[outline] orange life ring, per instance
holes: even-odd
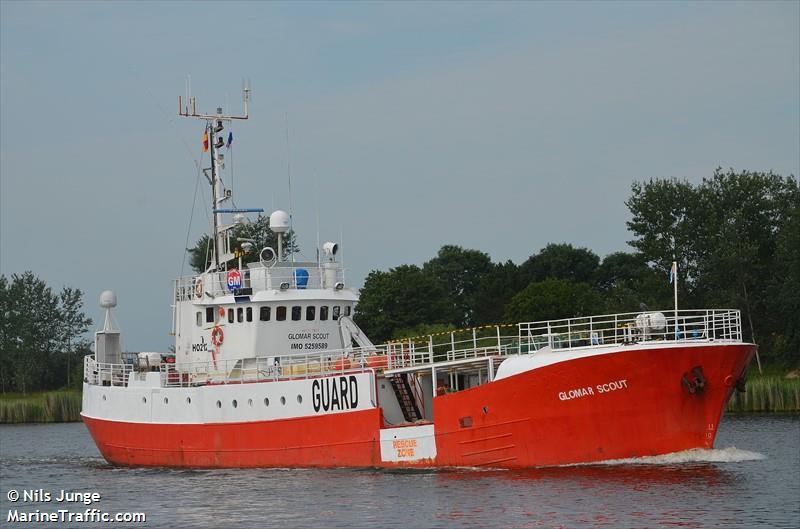
[[[224,334],[223,329],[219,326],[215,326],[212,331],[211,336],[211,341],[214,346],[219,346],[223,343],[224,339]]]
[[[197,299],[201,299],[203,296],[204,292],[203,287],[203,283],[202,278],[198,277],[199,278],[196,278],[194,287],[195,295]]]

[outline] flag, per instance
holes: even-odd
[[[204,132],[202,139],[203,147],[203,152],[208,152],[209,148],[209,138],[208,131],[207,128]]]
[[[228,137],[227,140],[227,144],[226,146],[229,150],[231,146],[233,141],[233,136],[232,131],[229,131]]]
[[[671,285],[674,281],[676,277],[677,273],[677,263],[673,262],[670,270],[669,277],[669,282]]]

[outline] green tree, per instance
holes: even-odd
[[[232,230],[231,245],[235,248],[242,248],[239,239],[250,239],[254,241],[252,250],[241,257],[243,266],[248,263],[259,261],[259,256],[262,249],[269,246],[277,253],[278,247],[278,237],[269,227],[269,217],[259,214],[255,221],[238,225]],[[201,273],[208,269],[212,262],[212,240],[209,234],[203,234],[192,248],[186,249],[190,256],[190,265],[196,273]],[[284,256],[288,256],[298,251],[293,232],[284,233],[283,242]]]
[[[599,263],[599,257],[593,252],[585,248],[576,248],[569,244],[555,244],[551,243],[523,263],[519,268],[520,279],[526,284],[534,282],[540,282],[550,278],[567,280],[577,282],[591,282]]]
[[[372,271],[366,278],[354,316],[356,322],[372,340],[384,341],[390,338],[396,330],[411,328],[421,324],[452,324],[457,316],[443,286],[434,278],[415,265],[402,265],[387,271]]]
[[[638,253],[616,252],[606,256],[601,263],[596,272],[595,279],[595,285],[604,298],[609,312],[634,312],[639,310],[640,304],[644,303],[652,308],[665,308],[670,306],[671,302],[672,290],[669,286],[666,274],[662,274],[649,267],[644,256]]]
[[[71,366],[80,354],[88,351],[88,343],[82,338],[91,322],[82,312],[82,293],[78,290],[66,287],[58,295],[30,271],[19,275],[12,275],[10,281],[4,276],[0,276],[0,312],[3,316],[0,337],[0,381],[3,391],[20,391],[24,393],[41,389],[54,389],[64,386]]]
[[[491,272],[493,267],[490,257],[486,253],[476,250],[466,250],[459,246],[453,245],[445,245],[439,251],[435,257],[424,264],[423,271],[435,279],[443,286],[452,306],[453,313],[457,314],[455,323],[461,326],[468,326],[475,323],[475,295],[482,280]]]
[[[505,308],[513,297],[525,286],[520,279],[518,266],[509,259],[506,263],[495,263],[490,272],[481,279],[473,299],[473,313],[476,325],[481,325],[505,322]]]
[[[520,322],[527,321],[538,321],[585,316],[604,313],[604,303],[602,298],[590,285],[567,280],[550,278],[543,281],[529,284],[526,288],[513,297],[506,310],[506,318],[510,321]]]
[[[628,243],[643,255],[649,264],[666,276],[671,268],[673,260],[678,262],[679,294],[691,304],[696,303],[695,292],[698,269],[698,260],[704,249],[696,243],[698,228],[703,225],[705,216],[700,204],[698,192],[691,184],[684,180],[670,179],[651,180],[647,182],[633,182],[631,190],[631,196],[626,203],[633,217],[626,224],[635,237]]]

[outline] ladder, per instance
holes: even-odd
[[[399,404],[403,413],[404,419],[408,422],[415,422],[423,418],[409,382],[407,374],[399,373],[388,377],[393,388]]]

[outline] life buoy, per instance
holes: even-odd
[[[195,287],[194,289],[196,298],[200,299],[202,298],[204,293],[203,286],[203,282],[202,278],[197,277],[195,281]]]
[[[215,326],[212,331],[211,336],[211,341],[214,346],[219,346],[223,343],[224,339],[224,334],[223,329],[219,326]]]

